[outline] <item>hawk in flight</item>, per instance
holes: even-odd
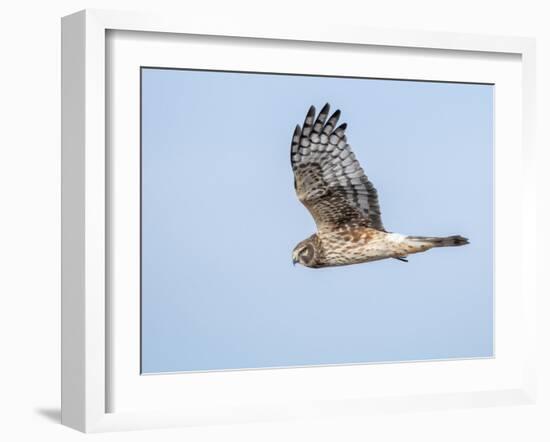
[[[294,185],[298,198],[310,212],[316,224],[317,232],[299,243],[293,250],[293,262],[314,268],[354,264],[390,258],[406,261],[407,255],[425,251],[434,247],[461,246],[469,243],[463,236],[435,237],[409,236],[388,232],[383,226],[377,192],[365,174],[346,140],[346,123],[336,126],[340,113],[339,109],[328,118],[330,108],[328,102],[316,116],[316,110],[312,105],[307,114],[302,128],[298,125],[294,132],[291,145],[291,163],[294,175]]]

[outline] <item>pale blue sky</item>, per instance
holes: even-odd
[[[493,86],[486,85],[149,69],[142,70],[142,369],[144,373],[413,360],[491,356],[493,351],[492,205]],[[292,265],[291,254],[294,245],[315,231],[312,218],[295,197],[288,150],[294,126],[301,123],[310,104],[320,109],[326,101],[342,111],[341,121],[348,122],[348,141],[379,194],[383,220],[388,231],[429,236],[463,234],[472,242],[466,247],[438,249],[410,256],[409,263],[390,260],[337,268],[311,269]]]

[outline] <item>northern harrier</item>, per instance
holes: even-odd
[[[328,120],[329,106],[327,102],[315,120],[315,107],[310,107],[302,128],[297,126],[293,135],[291,147],[291,163],[294,174],[294,185],[298,198],[310,212],[317,226],[317,232],[299,243],[293,250],[293,262],[315,268],[354,264],[390,258],[406,261],[407,255],[425,251],[434,247],[458,246],[468,244],[468,240],[461,236],[437,237],[407,236],[386,231],[382,223],[377,191],[368,179],[347,142],[345,133],[346,123],[336,127],[341,112],[337,109]]]

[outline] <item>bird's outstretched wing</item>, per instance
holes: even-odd
[[[368,179],[347,142],[345,133],[346,123],[336,127],[340,114],[339,109],[328,118],[330,107],[327,102],[315,120],[316,110],[311,105],[301,129],[298,125],[294,132],[291,145],[291,163],[294,174],[295,189],[299,199],[311,213],[319,230],[336,228],[344,225],[370,227],[379,230],[384,230],[376,189]]]

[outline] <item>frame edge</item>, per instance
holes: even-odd
[[[62,320],[61,329],[61,423],[83,432],[85,425],[85,324],[84,257],[85,251],[84,240],[85,236],[84,207],[84,161],[85,127],[84,111],[85,103],[85,12],[81,11],[61,19],[61,44],[62,48],[61,69],[61,117],[62,123],[61,164],[61,313]]]
[[[61,424],[86,433],[93,430],[105,416],[105,230],[105,151],[104,147],[105,71],[105,27],[90,15],[88,11],[84,10],[62,18],[61,25],[62,60],[61,65],[61,116],[62,124],[61,169],[62,173],[61,190],[61,313],[62,317],[61,336]]]
[[[61,233],[62,346],[61,375],[62,396],[61,419],[62,424],[83,432],[109,431],[186,425],[181,417],[164,418],[160,417],[117,416],[106,413],[106,402],[105,277],[105,34],[107,29],[137,31],[164,32],[192,33],[255,38],[274,38],[272,29],[264,30],[252,25],[237,33],[231,24],[215,27],[220,23],[191,22],[177,23],[170,18],[126,11],[112,11],[93,9],[80,11],[62,18],[61,103],[62,130]],[[420,31],[398,31],[391,29],[349,29],[336,39],[322,32],[293,34],[291,23],[280,31],[280,39],[347,43],[351,41],[381,46],[430,47],[445,49],[515,53],[523,56],[524,94],[524,109],[528,112],[529,118],[524,114],[523,148],[528,151],[528,164],[524,164],[524,177],[535,177],[534,170],[537,148],[534,122],[536,89],[535,76],[536,40],[530,37],[513,37]],[[528,366],[526,372],[524,388],[513,392],[514,403],[533,404],[536,400],[536,367]],[[536,281],[530,281],[522,286],[530,296],[526,300],[524,313],[530,318],[536,317]],[[527,236],[524,254],[536,250],[536,238],[531,231]],[[536,360],[536,348],[528,348],[528,361]],[[536,187],[529,181],[524,189],[524,196]],[[536,336],[536,324],[528,330],[529,336]],[[430,45],[429,41],[438,37],[439,45]],[[528,199],[531,210],[535,210],[532,197]],[[463,408],[458,403],[449,408]]]

